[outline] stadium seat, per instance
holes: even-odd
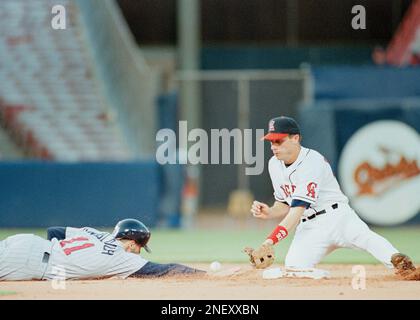
[[[23,148],[28,156],[63,161],[77,161],[124,160],[131,159],[132,155],[117,123],[109,121],[104,115],[109,114],[109,106],[105,104],[106,98],[100,94],[98,80],[95,76],[94,62],[90,52],[90,44],[77,6],[73,1],[67,0],[59,2],[67,8],[67,30],[53,30],[48,22],[51,18],[51,7],[56,4],[54,0],[35,0],[29,1],[1,0],[0,5],[0,81],[2,85],[0,89],[0,113],[3,125]],[[103,148],[108,142],[114,148]]]

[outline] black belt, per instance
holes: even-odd
[[[326,212],[325,208],[324,210],[322,210],[313,214],[314,215],[309,216],[306,218],[302,219],[302,222],[306,222],[307,220],[311,220],[317,216],[320,215],[327,213]],[[334,210],[338,208],[338,204],[336,203],[332,205],[331,206],[333,210]]]

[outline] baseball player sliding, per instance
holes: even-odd
[[[251,210],[253,216],[259,219],[277,219],[281,221],[258,249],[247,248],[243,249],[249,256],[251,263],[257,268],[266,268],[274,262],[274,245],[288,236],[291,231],[296,228],[295,235],[288,252],[285,261],[286,270],[290,270],[296,273],[306,273],[311,270],[328,254],[337,248],[357,248],[367,251],[389,268],[394,268],[397,274],[408,280],[420,280],[420,273],[413,264],[409,257],[401,253],[383,237],[370,230],[349,205],[347,197],[343,194],[329,164],[321,154],[314,150],[306,148],[301,145],[302,138],[299,127],[295,120],[289,117],[280,116],[269,121],[269,132],[262,138],[271,142],[271,149],[274,155],[269,161],[268,169],[274,190],[275,203],[271,208],[267,204],[254,200]]]
[[[205,273],[203,271],[178,264],[159,264],[147,261],[139,255],[142,248],[149,252],[148,242],[151,234],[147,227],[139,221],[134,219],[125,219],[117,223],[112,234],[87,227],[82,228],[60,227],[47,228],[47,240],[32,234],[20,234],[9,237],[0,242],[0,280],[52,280],[58,277],[62,280],[67,279],[100,279],[112,277],[126,278],[131,277],[158,277],[170,275]]]

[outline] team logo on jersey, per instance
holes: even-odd
[[[381,225],[392,225],[404,223],[417,215],[420,210],[420,198],[417,193],[420,188],[420,145],[418,133],[413,128],[399,121],[381,120],[369,124],[361,128],[349,139],[342,152],[339,165],[339,174],[341,185],[345,194],[350,198],[352,205],[364,220]],[[404,205],[398,205],[402,200]]]
[[[269,125],[269,131],[271,132],[275,131],[275,125],[274,127],[275,122],[274,120],[270,120]]]
[[[307,193],[306,195],[314,199],[315,199],[316,195],[316,194],[315,190],[316,192],[317,184],[314,182],[310,182],[307,186]]]

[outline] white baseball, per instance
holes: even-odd
[[[215,261],[211,263],[210,266],[210,270],[213,271],[219,271],[221,268],[221,263],[217,261]]]

